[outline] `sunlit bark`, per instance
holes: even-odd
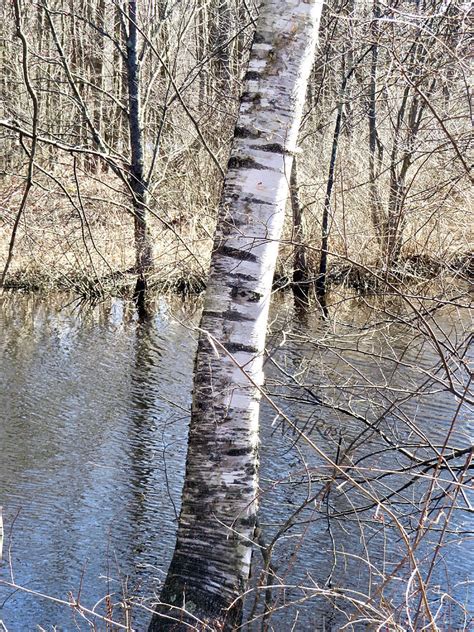
[[[195,369],[194,389],[185,482],[176,548],[161,596],[161,603],[150,625],[150,631],[190,629],[186,624],[204,620],[212,629],[231,630],[241,619],[241,595],[248,579],[257,509],[259,389],[263,382],[262,363],[272,282],[289,189],[290,174],[308,79],[312,63],[322,3],[318,0],[288,0],[282,12],[280,0],[266,0],[259,17],[223,192],[203,313]]]

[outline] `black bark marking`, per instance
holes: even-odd
[[[240,522],[241,526],[254,527],[256,523],[256,519],[257,519],[255,514],[254,514],[242,519],[241,517]]]
[[[246,447],[244,448],[233,448],[227,451],[227,455],[230,456],[244,456],[253,452],[253,447]]]
[[[251,462],[247,463],[244,469],[245,473],[248,477],[251,477],[256,473],[257,469],[257,464],[254,462]]]
[[[253,92],[248,91],[244,91],[241,96],[241,102],[247,102],[245,103],[254,102],[255,104],[259,104],[261,100],[261,94]]]
[[[260,137],[261,133],[260,131],[253,131],[245,127],[240,126],[236,126],[234,132],[234,137],[237,138],[248,138],[257,139]]]
[[[254,320],[250,317],[247,317],[243,315],[237,311],[231,310],[227,310],[227,311],[223,313],[224,318],[227,320],[234,322],[241,322],[250,321]]]
[[[257,262],[257,256],[251,252],[239,249],[224,245],[220,245],[217,250],[222,255],[242,261],[246,261]]]
[[[225,196],[225,200],[235,200],[233,201],[241,200],[246,203],[250,205],[260,205],[262,206],[267,205],[271,206],[272,203],[262,199],[245,196],[245,197],[241,196],[238,192],[234,194]],[[238,226],[239,225],[238,221],[234,220],[233,219],[234,225]]]
[[[245,75],[245,80],[249,81],[252,80],[256,80],[260,79],[261,76],[259,72],[255,71],[247,71]]]
[[[227,310],[223,312],[207,311],[203,312],[203,316],[209,317],[222,318],[228,321],[238,322],[250,321],[254,319],[243,315],[237,311],[233,310]]]
[[[228,165],[228,169],[255,169],[259,170],[266,169],[266,167],[256,162],[254,158],[248,157],[242,157],[234,156],[229,159]]]
[[[271,144],[261,145],[254,145],[253,148],[257,149],[257,150],[266,152],[282,154],[286,154],[291,153],[286,150],[284,146],[279,143],[269,143]]]
[[[251,205],[272,205],[272,203],[258,198],[250,198],[246,197],[241,199]]]
[[[230,277],[244,281],[247,281],[252,282],[257,281],[257,278],[251,275],[248,275],[237,272],[233,272],[235,273],[229,273]]]
[[[215,623],[219,622],[219,629],[227,632],[238,627],[241,618],[242,600],[237,600],[236,605],[229,610],[229,600],[224,596],[199,587],[200,578],[209,576],[209,569],[211,558],[214,565],[220,561],[220,553],[216,556],[210,556],[208,548],[204,549],[195,543],[195,550],[202,551],[200,559],[195,555],[189,556],[185,546],[183,550],[177,549],[173,557],[161,596],[162,602],[156,606],[155,612],[147,632],[171,632],[178,629],[187,629],[195,626],[196,616],[200,619],[209,619]],[[186,614],[186,606],[191,602],[196,606],[192,615]],[[192,588],[187,582],[191,578]]]
[[[236,342],[234,343],[231,342],[224,345],[226,350],[230,353],[245,352],[254,354],[258,354],[258,349],[256,346],[239,343]]]
[[[241,287],[236,286],[232,288],[231,295],[232,298],[237,298],[239,297],[247,299],[248,302],[256,302],[260,301],[263,296],[262,294],[251,290],[246,289]]]

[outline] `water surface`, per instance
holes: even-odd
[[[172,553],[182,484],[196,334],[193,329],[199,319],[199,304],[160,300],[152,323],[140,326],[129,307],[119,299],[93,309],[81,309],[66,296],[47,301],[33,295],[4,297],[0,304],[0,498],[7,532],[1,578],[10,579],[10,564],[17,584],[64,600],[79,596],[82,604],[104,613],[107,593],[115,604],[128,596],[145,604],[159,587]],[[358,462],[359,474],[406,467],[405,457],[387,446],[387,437],[426,459],[433,458],[429,444],[441,445],[454,416],[458,415],[449,445],[462,448],[471,444],[466,410],[443,384],[426,380],[428,371],[442,378],[436,348],[403,327],[373,327],[364,334],[365,309],[335,324],[323,324],[317,315],[297,319],[287,298],[275,301],[266,371],[268,392],[288,417],[328,456],[345,467]],[[387,583],[382,592],[402,611],[409,564],[398,568],[406,552],[402,538],[379,506],[354,514],[351,509],[371,505],[364,493],[339,479],[328,487],[334,472],[316,450],[290,430],[267,402],[262,410],[261,451],[261,526],[265,545],[287,523],[274,549],[275,586],[271,593],[275,613],[266,621],[267,629],[283,630],[342,629],[369,629],[367,622],[357,623],[355,596],[373,596],[373,604],[380,604],[380,585]],[[471,513],[454,511],[447,546],[433,572],[440,605],[445,586],[452,601],[449,614],[440,613],[440,623],[449,616],[461,630],[473,595],[469,594]],[[65,606],[0,585],[0,619],[9,632],[36,630],[90,630],[88,622]],[[397,495],[397,515],[409,530],[430,483],[427,476]],[[400,472],[371,483],[370,493],[383,498],[409,480]],[[262,624],[262,591],[255,591],[246,602],[247,616],[255,618],[254,629]],[[447,340],[458,340],[451,314],[438,322]],[[134,629],[143,630],[150,614],[137,605],[133,609]],[[431,551],[440,531],[435,531],[420,544],[421,559]],[[257,586],[262,559],[257,550],[252,587]],[[457,390],[463,389],[464,377],[452,368]],[[338,411],[319,405],[318,396],[337,405]],[[114,615],[122,621],[120,606],[114,605]],[[376,425],[375,433],[357,415]],[[350,591],[340,600],[334,590]],[[254,594],[261,596],[253,609]]]

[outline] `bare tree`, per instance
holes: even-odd
[[[241,619],[241,596],[248,579],[258,502],[258,415],[263,374],[262,365],[271,288],[288,193],[289,178],[318,31],[321,2],[287,1],[284,15],[280,14],[278,0],[267,0],[259,16],[222,197],[202,320],[195,369],[193,400],[185,480],[176,547],[150,630],[186,629],[190,623],[201,621],[213,629],[231,630]]]
[[[143,123],[141,109],[141,88],[138,52],[137,24],[138,18],[136,0],[128,0],[128,31],[126,60],[127,66],[130,140],[131,157],[130,172],[130,186],[133,196],[135,238],[137,282],[135,287],[134,298],[142,316],[146,315],[146,302],[147,274],[151,271],[153,263],[153,253],[146,218],[146,209],[148,204],[147,183],[145,179],[144,150],[144,142],[142,130]]]

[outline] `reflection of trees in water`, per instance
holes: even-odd
[[[269,567],[256,579],[262,581],[261,604],[253,612],[266,620],[266,625],[293,625],[297,613],[304,625],[337,626],[386,616],[391,630],[406,619],[407,613],[419,618],[417,626],[427,623],[419,604],[425,590],[431,608],[436,609],[444,603],[437,586],[450,585],[451,612],[446,609],[439,622],[448,621],[463,628],[463,609],[470,606],[465,580],[468,573],[466,536],[472,524],[466,487],[471,447],[461,424],[468,397],[468,378],[464,361],[469,335],[464,322],[453,323],[450,313],[435,314],[437,334],[447,358],[440,358],[436,345],[419,322],[406,327],[407,315],[384,323],[375,310],[365,312],[359,311],[325,328],[307,318],[285,332],[285,345],[270,357],[266,367],[268,393],[299,430],[291,429],[283,416],[275,418],[275,410],[267,406],[263,422],[262,507],[261,517],[267,556],[272,554],[273,572]],[[334,467],[305,441],[306,436],[338,467]],[[406,585],[412,586],[404,604]],[[413,576],[415,562],[420,576]]]
[[[450,586],[450,598],[467,603],[466,588],[460,583],[469,571],[468,530],[473,531],[463,494],[468,495],[469,430],[465,408],[459,411],[442,363],[430,339],[407,326],[405,314],[387,328],[373,311],[352,305],[351,317],[340,312],[338,320],[324,323],[308,314],[305,321],[296,319],[277,296],[273,311],[278,314],[266,364],[267,390],[285,412],[344,472],[337,471],[322,459],[279,419],[272,427],[276,412],[266,405],[262,421],[262,530],[266,547],[279,534],[272,552],[271,565],[260,594],[264,602],[266,583],[293,585],[293,589],[278,587],[268,593],[268,626],[290,630],[296,611],[300,611],[296,630],[340,628],[341,608],[349,618],[358,609],[349,590],[359,590],[361,599],[379,609],[403,619],[401,600],[411,571],[407,553],[399,532],[386,509],[395,512],[410,538],[425,578],[440,537],[446,539],[432,573],[430,600],[435,607],[441,603],[434,586]],[[182,331],[173,320],[159,319],[142,327],[129,323],[108,321],[102,312],[94,315],[58,313],[33,297],[20,297],[0,311],[2,349],[10,359],[2,367],[3,377],[17,372],[16,392],[0,388],[0,413],[14,412],[0,428],[3,457],[0,470],[14,494],[29,501],[29,490],[34,489],[30,508],[25,507],[15,527],[14,551],[23,557],[17,562],[20,578],[52,594],[78,585],[81,567],[91,548],[98,555],[87,565],[83,596],[86,605],[105,592],[103,582],[96,582],[104,567],[104,533],[111,524],[109,560],[112,578],[130,574],[128,594],[153,594],[152,581],[160,581],[172,551],[175,522],[172,502],[179,499],[184,458],[187,413],[169,402],[185,406],[192,367],[192,344],[182,346]],[[467,364],[472,356],[467,325],[448,312],[436,314],[436,331],[447,358],[454,390],[467,387]],[[79,387],[81,398],[67,408],[80,416],[65,420],[62,410],[66,393],[57,375]],[[7,610],[18,605],[44,623],[49,612],[44,604],[29,607],[17,592],[6,605]],[[378,505],[353,486],[348,475],[378,496]],[[60,457],[53,474],[46,467],[53,452]],[[415,585],[409,601],[416,611],[418,594]],[[255,571],[259,581],[262,556],[257,551]],[[453,429],[441,461],[439,457],[453,421]],[[57,410],[47,393],[60,393]],[[11,441],[12,432],[23,438],[17,445]],[[31,361],[35,357],[49,360],[47,365]],[[462,610],[454,604],[452,622]],[[445,619],[440,619],[440,629],[449,629]],[[115,553],[123,575],[116,572]],[[33,463],[37,470],[33,479],[29,467]],[[137,609],[134,614],[135,627],[141,615]],[[37,417],[20,417],[33,410]],[[352,416],[336,409],[350,408]],[[121,590],[111,581],[117,597]]]
[[[133,560],[137,576],[154,583],[159,582],[171,554],[183,474],[188,416],[185,409],[179,402],[182,398],[183,387],[180,362],[182,351],[177,343],[179,335],[176,325],[161,332],[153,319],[138,323],[135,329],[130,390],[130,417],[128,429],[129,457],[129,482],[132,490],[133,498],[128,509],[129,539],[134,551]],[[142,593],[150,596],[154,590],[149,587]]]
[[[18,505],[23,507],[14,529],[14,567],[21,582],[52,595],[78,589],[83,571],[82,604],[90,605],[110,591],[119,600],[126,584],[126,594],[140,596],[146,589],[140,585],[160,579],[172,549],[175,525],[173,502],[178,502],[183,469],[186,423],[187,376],[192,374],[191,347],[178,324],[163,315],[143,327],[133,323],[121,302],[78,311],[74,305],[64,306],[70,298],[58,297],[46,304],[35,296],[17,297],[10,302],[0,301],[0,351],[2,362],[0,394],[0,441],[3,457],[0,461],[0,485],[7,531]],[[7,623],[12,619],[27,630],[29,624],[70,623],[70,611],[16,592],[9,600],[1,614]],[[148,617],[136,608],[133,621]],[[165,473],[164,451],[169,462]],[[114,615],[122,617],[118,605]],[[154,593],[148,584],[147,597]]]
[[[148,320],[136,326],[134,356],[131,377],[131,399],[132,409],[131,413],[130,438],[131,482],[134,491],[135,501],[132,507],[131,520],[138,530],[146,523],[146,494],[151,487],[153,455],[155,450],[153,435],[156,428],[154,413],[154,393],[157,385],[153,383],[153,370],[155,363],[162,355],[160,349],[153,344],[153,327],[152,322]]]

